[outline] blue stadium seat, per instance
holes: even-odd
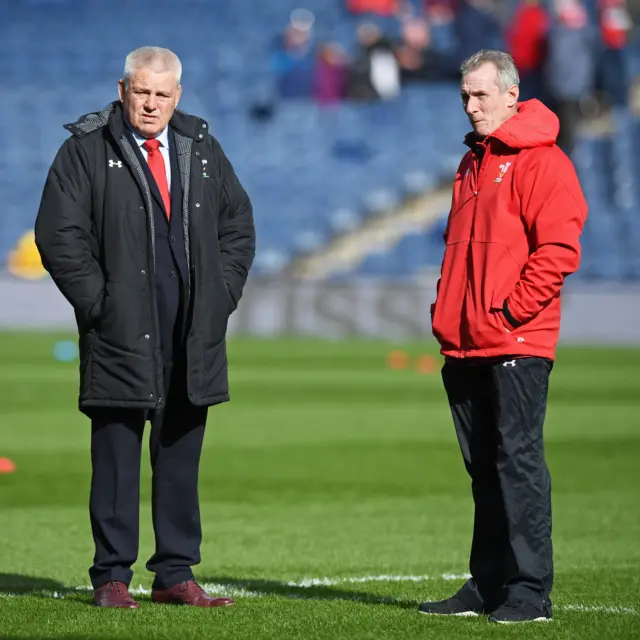
[[[367,217],[399,202],[404,196],[420,194],[452,176],[465,150],[462,141],[469,126],[455,84],[409,85],[398,99],[382,104],[346,104],[325,109],[307,101],[278,101],[269,67],[269,51],[294,9],[302,6],[315,13],[315,42],[336,41],[353,53],[357,18],[346,13],[341,0],[271,0],[267,3],[248,0],[214,3],[190,0],[137,0],[129,5],[126,22],[103,0],[23,0],[5,3],[0,29],[1,81],[5,87],[0,132],[3,147],[0,162],[0,197],[5,205],[0,225],[0,263],[19,236],[33,225],[46,172],[58,147],[68,135],[61,125],[114,99],[126,52],[141,45],[141,23],[157,44],[172,48],[183,58],[184,92],[180,107],[207,118],[253,200],[259,237],[256,270],[263,273],[279,272],[297,254],[309,251],[366,221]],[[636,247],[640,239],[640,180],[635,179],[640,173],[640,125],[628,112],[614,112],[615,134],[579,140],[574,160],[591,210],[584,240],[584,277],[619,279],[640,276]],[[395,247],[366,259],[355,273],[406,277],[426,267],[438,268],[443,252],[443,217],[427,231],[409,234]],[[249,114],[257,102],[273,100],[273,118],[256,122]],[[398,29],[396,21],[381,19],[386,28]]]

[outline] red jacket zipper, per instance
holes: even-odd
[[[473,180],[473,193],[474,201],[473,218],[470,233],[469,243],[467,247],[467,265],[468,263],[468,254],[474,234],[476,216],[479,192],[482,180],[485,174],[487,166],[490,160],[491,156],[489,145],[485,144],[484,154],[480,160],[476,151],[473,151],[473,170],[472,174]],[[468,345],[464,345],[468,347],[461,350],[461,357],[465,358],[469,351]],[[462,338],[461,345],[462,347]]]

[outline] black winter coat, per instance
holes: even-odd
[[[98,113],[87,114],[65,128],[73,134],[62,145],[48,173],[35,226],[36,243],[46,270],[74,309],[79,333],[80,359],[80,410],[85,412],[92,407],[159,409],[163,406],[163,367],[154,279],[155,251],[155,230],[150,189],[137,156],[125,134],[120,102],[114,102]],[[190,317],[185,340],[188,399],[195,405],[208,406],[229,400],[225,336],[229,317],[238,304],[255,254],[255,233],[251,203],[218,141],[209,134],[205,120],[176,111],[170,123],[176,144],[183,199],[182,208],[184,243],[188,266]]]

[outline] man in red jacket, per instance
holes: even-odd
[[[426,614],[472,615],[490,613],[489,621],[504,623],[551,619],[552,556],[550,478],[543,451],[543,432],[549,377],[554,361],[560,323],[560,293],[565,277],[579,269],[580,238],[588,210],[571,160],[554,144],[560,128],[556,116],[537,100],[519,103],[519,76],[512,57],[499,51],[480,51],[462,65],[461,95],[473,130],[465,139],[468,150],[457,172],[445,238],[446,247],[436,301],[432,307],[432,327],[445,359],[442,375],[466,468],[471,477],[475,516],[470,565],[471,578],[451,599],[421,604],[420,611]]]

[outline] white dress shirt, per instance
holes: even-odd
[[[156,138],[160,143],[159,151],[161,152],[165,164],[165,168],[169,193],[171,192],[171,170],[169,150],[168,128],[165,128],[161,133],[156,136]],[[139,146],[145,160],[148,160],[148,153],[143,146],[146,140],[146,139],[138,134],[135,130],[131,129],[132,135]]]

